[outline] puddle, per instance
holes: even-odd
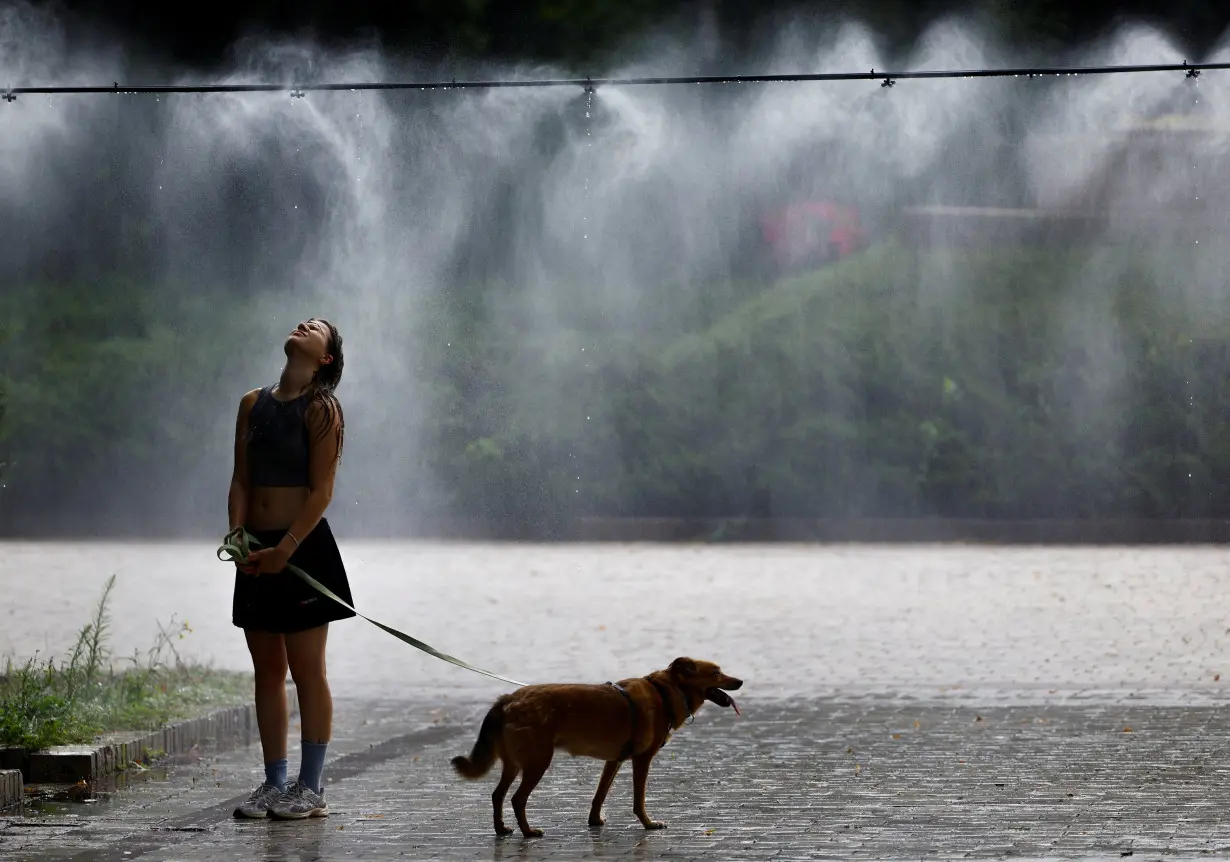
[[[161,759],[154,767],[130,766],[127,770],[113,774],[95,783],[80,781],[74,784],[27,784],[25,788],[25,802],[21,811],[5,816],[31,818],[51,816],[62,817],[86,817],[105,816],[111,812],[117,795],[135,785],[149,781],[168,781],[177,766],[189,765],[200,758],[191,756]]]

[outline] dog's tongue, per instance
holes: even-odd
[[[734,710],[737,716],[741,716],[741,714],[736,702],[735,702],[734,698],[727,695],[731,706]]]

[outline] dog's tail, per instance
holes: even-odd
[[[451,763],[457,773],[467,779],[477,779],[486,775],[493,765],[497,756],[498,739],[503,730],[504,722],[503,708],[510,695],[503,695],[497,699],[486,715],[481,725],[478,737],[469,756],[460,755],[453,758]]]

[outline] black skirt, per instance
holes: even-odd
[[[233,624],[239,628],[279,633],[294,633],[357,615],[353,612],[320,593],[296,575],[286,570],[272,575],[248,575],[236,570],[232,617]],[[289,562],[300,568],[349,604],[354,605],[340,551],[326,519],[322,518],[291,556]],[[276,547],[287,530],[248,530],[249,533],[258,540],[263,548]]]

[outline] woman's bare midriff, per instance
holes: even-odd
[[[280,530],[289,528],[310,493],[308,487],[279,487],[257,486],[249,489],[248,496],[246,525],[251,529],[264,530]]]

